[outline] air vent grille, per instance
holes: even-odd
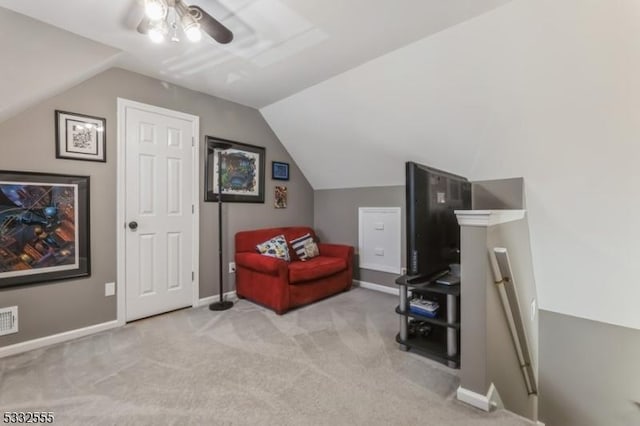
[[[17,306],[13,306],[15,307],[0,308],[0,336],[8,334],[17,333],[18,331],[18,310]]]

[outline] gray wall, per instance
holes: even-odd
[[[634,402],[640,402],[640,330],[617,326],[546,311],[540,309],[540,420],[548,426],[628,426],[640,424],[640,406]],[[604,282],[602,292],[607,290]]]
[[[92,274],[91,278],[0,290],[0,306],[19,305],[19,333],[0,337],[0,347],[116,319],[116,297],[104,297],[104,282],[116,281],[116,98],[121,97],[200,116],[201,170],[201,187],[203,183],[204,157],[204,135],[211,135],[266,147],[266,200],[264,204],[229,204],[225,206],[226,229],[224,243],[225,263],[233,257],[233,235],[239,230],[282,225],[313,225],[313,190],[257,110],[120,69],[110,69],[0,124],[0,169],[91,175],[91,246]],[[107,119],[107,164],[55,159],[54,109],[59,109],[103,117]],[[200,199],[200,298],[217,294],[217,211],[215,203],[205,203]],[[271,160],[290,162],[290,181],[283,183],[288,186],[289,202],[287,209],[273,209],[275,182],[271,180]],[[228,275],[225,268],[225,291],[233,288],[233,277]]]
[[[487,293],[491,288],[486,284],[492,280],[486,251],[487,227],[461,226],[461,277],[460,312],[461,318],[460,337],[461,341],[460,350],[460,372],[461,386],[466,389],[482,395],[486,394],[491,381],[488,375],[487,354],[488,329],[487,324]]]
[[[388,187],[370,187],[339,189],[319,190],[314,191],[314,227],[320,239],[325,242],[353,245],[356,251],[355,265],[359,265],[358,256],[358,207],[401,207],[402,211],[401,244],[401,257],[403,266],[406,258],[405,225],[405,186],[390,186]],[[355,266],[354,271],[354,279],[379,284],[396,288],[395,281],[397,275],[384,272],[362,269]]]
[[[479,181],[474,181],[472,187],[472,205],[474,210],[495,209],[525,209],[524,179],[520,177],[514,178]]]

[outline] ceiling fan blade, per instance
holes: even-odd
[[[137,27],[137,31],[142,34],[146,35],[148,33],[149,27],[149,23],[150,25],[149,18],[148,20],[145,16],[140,22]]]
[[[198,6],[188,6],[189,13],[193,16],[200,25],[202,30],[218,42],[222,44],[227,44],[233,40],[233,33],[226,27]]]

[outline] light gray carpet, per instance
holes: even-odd
[[[184,310],[136,322],[121,328],[74,341],[0,360],[0,411],[54,411],[57,425],[138,425],[151,424],[200,425],[400,425],[527,425],[531,423],[502,410],[487,414],[459,402],[453,397],[459,381],[454,371],[415,354],[399,351],[394,339],[399,323],[394,308],[397,302],[393,296],[358,288],[281,316],[244,300],[229,311],[218,313],[204,308]]]

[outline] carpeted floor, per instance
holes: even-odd
[[[530,425],[528,421],[501,410],[487,414],[459,402],[453,397],[459,381],[454,371],[415,354],[400,351],[394,339],[400,321],[394,311],[397,300],[392,296],[364,289],[356,289],[280,316],[244,300],[227,312],[211,312],[206,307],[184,310],[132,323],[124,327],[74,341],[0,360],[0,411],[54,411],[56,424],[67,425],[335,425]]]

